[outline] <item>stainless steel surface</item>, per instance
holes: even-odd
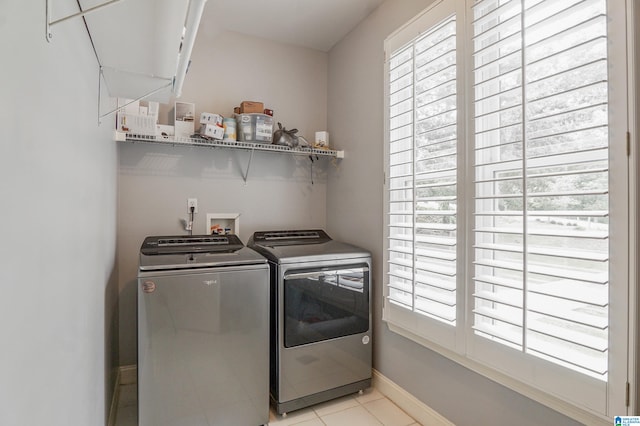
[[[140,271],[161,270],[205,268],[209,267],[266,263],[265,259],[254,251],[245,247],[236,235],[214,236],[167,236],[147,237],[142,246],[139,261]]]
[[[218,260],[216,267],[187,269],[184,264],[177,269],[140,270],[138,277],[138,376],[139,420],[140,426],[213,425],[265,425],[269,418],[269,270],[266,261],[250,249],[244,248],[231,253],[198,253],[194,256],[235,256],[241,263]],[[157,267],[163,258],[174,264],[177,256],[189,256],[184,254],[166,254],[146,257],[153,258]]]
[[[170,254],[159,256],[154,256],[140,255],[140,271],[184,269],[189,269],[209,267],[252,264],[259,263],[266,263],[266,259],[251,249],[245,248],[231,253],[188,253]]]
[[[247,245],[260,253],[272,262],[283,264],[288,263],[296,263],[312,261],[331,261],[339,259],[355,259],[370,256],[369,252],[353,245],[332,240],[323,230],[312,230],[310,231],[274,231],[256,232],[250,239]],[[318,237],[314,238],[312,233],[320,233]]]
[[[271,396],[278,413],[283,413],[345,395],[370,386],[372,371],[372,345],[370,279],[371,257],[367,251],[351,245],[334,241],[327,236],[317,243],[309,244],[301,240],[294,240],[301,235],[293,235],[286,245],[278,235],[267,240],[268,232],[251,238],[247,245],[258,251],[270,260],[272,295],[271,320]],[[285,231],[297,233],[302,231]]]
[[[366,389],[370,388],[372,383],[371,379],[367,379],[360,381],[351,383],[347,385],[335,388],[332,388],[328,390],[285,402],[279,402],[273,401],[277,412],[281,414],[286,413],[335,399],[346,395],[353,394]]]

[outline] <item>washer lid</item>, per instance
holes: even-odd
[[[173,236],[152,236],[146,237],[141,247],[141,253],[148,255],[172,254],[181,253],[208,252],[210,253],[231,252],[241,249],[244,245],[236,235],[232,234],[226,235],[205,235]]]
[[[139,270],[144,271],[178,269],[188,269],[212,267],[223,267],[267,263],[266,259],[254,251],[244,246],[237,236],[232,234],[222,236],[208,235],[194,236],[155,236],[145,238],[140,251],[139,264]]]
[[[332,240],[323,230],[311,230],[307,231],[263,231],[254,233],[246,245],[257,251],[272,261],[278,263],[325,262],[336,260],[367,257],[371,256],[369,252],[359,247],[349,244]],[[292,235],[287,238],[286,234]]]

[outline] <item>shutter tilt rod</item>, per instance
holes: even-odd
[[[46,39],[49,43],[52,38],[51,27],[57,24],[68,20],[74,18],[78,17],[82,17],[86,15],[95,11],[122,1],[123,0],[111,0],[105,3],[95,6],[84,11],[79,12],[51,22],[51,11],[50,2],[53,0],[46,0]]]

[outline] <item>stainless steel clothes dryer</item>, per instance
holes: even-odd
[[[370,284],[371,256],[369,252],[349,244],[334,241],[322,230],[303,230],[299,231],[274,231],[254,233],[247,245],[269,259],[271,274],[271,343],[270,392],[277,412],[281,414],[368,388],[371,383],[372,342]]]
[[[269,420],[269,270],[266,259],[243,245],[236,235],[204,236],[147,237],[141,247],[138,280],[138,382],[139,426],[202,425],[206,426],[257,425],[267,424]]]

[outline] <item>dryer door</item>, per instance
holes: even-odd
[[[299,270],[285,272],[284,279],[284,346],[288,348],[335,338],[367,332],[369,328],[369,269],[365,264],[349,267],[340,267],[335,269]]]

